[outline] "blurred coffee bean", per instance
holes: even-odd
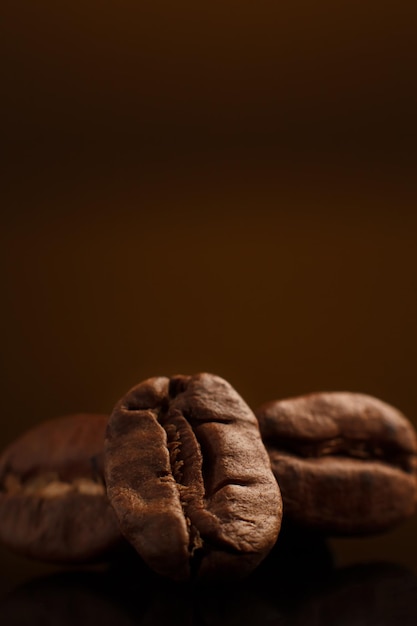
[[[384,531],[394,527],[414,513],[417,501],[416,461],[417,457],[417,437],[412,425],[401,412],[379,399],[359,393],[333,392],[308,394],[304,396],[269,402],[261,406],[256,412],[264,442],[269,453],[274,474],[281,489],[284,506],[284,518],[302,527],[336,535],[350,535],[369,534]]]
[[[34,427],[8,446],[0,458],[0,540],[11,549],[25,556],[45,561],[61,563],[77,563],[102,559],[127,546],[119,530],[116,517],[108,501],[103,478],[103,458],[104,436],[107,423],[107,415],[77,414],[46,421]]]

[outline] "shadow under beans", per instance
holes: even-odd
[[[305,580],[298,588],[295,578],[285,583],[275,579],[275,594],[273,583],[262,589],[258,580],[258,588],[251,588],[248,580],[240,589],[237,585],[233,590],[225,589],[219,594],[205,597],[198,605],[203,617],[201,623],[205,626],[234,626],[238,624],[265,626],[355,626],[408,626],[417,624],[417,578],[407,568],[388,563],[373,563],[359,565],[332,571],[318,579],[311,578],[309,583]]]
[[[298,582],[295,573],[285,580],[285,559],[277,558],[279,550],[256,573],[242,581],[231,584],[214,585],[178,584],[154,575],[135,576],[130,571],[86,572],[82,571],[56,574],[29,582],[10,593],[0,605],[0,623],[9,626],[88,626],[95,622],[103,626],[235,626],[243,624],[247,626],[329,626],[384,626],[409,625],[417,623],[417,580],[413,574],[403,567],[387,563],[358,565],[338,570],[322,567],[320,576],[314,577],[312,563],[302,567],[306,560],[294,558],[302,574]]]
[[[335,571],[333,575],[319,584],[313,584],[310,591],[306,593],[303,603],[289,617],[291,626],[301,626],[305,624],[312,626],[373,626],[395,626],[399,624],[409,626],[417,624],[417,579],[413,573],[402,566],[390,563],[370,563],[346,567]]]
[[[89,626],[96,623],[102,626],[155,626],[192,624],[194,611],[194,591],[192,585],[179,585],[146,571],[146,577],[132,576],[117,569],[101,573],[95,572],[75,571],[56,574],[30,581],[11,592],[0,605],[0,624],[7,626]]]
[[[19,587],[9,594],[0,605],[0,624],[15,626],[26,624],[33,626],[72,625],[83,626],[96,621],[102,626],[129,626],[135,624],[143,626],[197,624],[204,626],[241,623],[257,625],[285,623],[285,613],[287,609],[288,589],[284,593],[283,581],[290,562],[307,576],[314,564],[305,565],[309,560],[314,561],[316,569],[324,554],[326,563],[329,556],[327,547],[321,544],[321,558],[317,546],[310,545],[310,551],[289,551],[291,558],[278,546],[252,576],[238,582],[208,585],[201,583],[178,584],[158,576],[150,571],[142,561],[130,553],[112,563],[106,571],[74,571],[54,574],[33,580]],[[301,589],[300,585],[294,585],[294,589]]]
[[[195,589],[198,599],[196,606],[200,625],[209,626],[232,626],[242,624],[249,626],[280,626],[288,623],[288,617],[302,602],[312,578],[316,579],[329,576],[333,569],[333,556],[326,541],[316,535],[295,532],[291,529],[283,529],[276,545],[263,562],[249,577],[231,584],[215,585],[200,585]]]
[[[250,578],[255,581],[259,579],[264,584],[269,580],[273,581],[276,590],[277,581],[289,587],[308,585],[312,578],[317,580],[327,576],[334,570],[334,560],[332,551],[326,539],[318,533],[313,533],[298,529],[284,524],[274,547],[257,569],[253,572]]]
[[[74,625],[85,626],[96,623],[102,626],[111,626],[115,624],[122,626],[130,626],[136,623],[135,619],[131,617],[129,607],[125,605],[125,599],[122,591],[111,577],[106,573],[73,571],[64,573],[60,573],[33,580],[19,587],[8,595],[0,605],[0,623],[10,626],[51,626],[55,625],[70,626]],[[141,608],[145,609],[146,593],[143,599],[137,605]]]

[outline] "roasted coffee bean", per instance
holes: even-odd
[[[108,417],[104,415],[79,414],[60,418],[42,423],[24,434],[7,448],[0,458],[0,540],[12,549],[24,555],[41,560],[64,563],[79,562],[94,560],[109,554],[123,543],[115,515],[108,502],[103,479],[103,454],[104,436]]]
[[[269,453],[273,470],[282,491],[285,519],[305,527],[315,528],[330,534],[363,534],[387,530],[414,513],[416,502],[416,436],[411,424],[397,409],[375,398],[361,394],[334,392],[312,394],[296,398],[266,403],[256,411],[263,439]]]
[[[180,581],[195,576],[205,578],[238,578],[253,570],[275,543],[280,528],[281,514],[280,493],[271,471],[269,459],[261,440],[258,425],[253,413],[232,387],[221,378],[207,373],[193,376],[158,377],[149,379],[130,390],[118,403],[109,420],[105,448],[105,473],[109,498],[117,514],[122,532],[149,566],[158,573]]]

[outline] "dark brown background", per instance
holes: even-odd
[[[4,2],[2,123],[5,152],[1,238],[2,330],[1,447],[38,421],[77,411],[107,412],[132,384],[150,375],[210,371],[226,377],[253,407],[268,399],[317,390],[350,390],[371,393],[401,408],[417,426],[417,387],[415,379],[417,352],[417,311],[415,62],[416,3],[344,1],[249,2],[226,0],[206,6],[188,2],[86,2]],[[415,520],[389,536],[365,542],[337,542],[341,562],[382,556],[416,567],[417,555],[410,549],[415,533]],[[2,553],[17,578],[33,566]]]

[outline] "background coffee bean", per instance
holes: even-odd
[[[266,403],[256,411],[264,441],[270,456],[273,470],[282,491],[285,518],[303,526],[335,534],[357,534],[377,532],[391,528],[412,514],[415,509],[417,492],[416,473],[416,435],[410,422],[395,408],[375,398],[361,394],[334,392],[312,394],[296,398]]]
[[[14,550],[27,556],[51,562],[76,562],[94,560],[111,553],[123,544],[114,513],[107,500],[103,476],[103,447],[107,416],[103,415],[79,414],[44,422],[24,434],[4,451],[0,459],[0,540]]]
[[[195,574],[201,577],[226,578],[240,577],[254,569],[275,543],[281,523],[281,500],[279,490],[272,474],[268,456],[262,443],[256,418],[243,400],[225,380],[210,374],[200,374],[193,376],[162,377],[149,379],[130,390],[116,406],[109,420],[105,449],[106,455],[105,473],[109,497],[119,519],[122,531],[150,567],[160,574],[179,580],[184,580]]]

